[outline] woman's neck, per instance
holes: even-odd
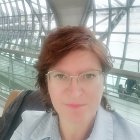
[[[62,140],[84,140],[88,138],[92,130],[94,123],[94,119],[83,122],[83,121],[80,123],[74,123],[69,121],[65,121],[64,119],[61,120],[60,118],[59,123],[60,132]]]

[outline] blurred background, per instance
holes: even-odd
[[[118,112],[127,119],[132,122],[140,125],[140,1],[138,0],[68,0],[0,0],[0,106],[1,114],[8,95],[9,97],[11,91],[16,89],[21,90],[25,90],[29,89],[36,90],[35,84],[36,80],[36,75],[37,73],[33,66],[37,60],[42,44],[44,38],[49,32],[52,29],[59,26],[72,25],[83,25],[88,27],[92,31],[96,33],[96,37],[103,42],[110,51],[113,61],[113,68],[107,76],[106,79],[105,90],[105,94],[108,98],[112,108]]]

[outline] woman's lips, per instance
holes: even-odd
[[[68,106],[70,108],[76,108],[74,109],[78,108],[83,107],[86,105],[84,104],[77,104],[69,103],[71,104],[66,104],[66,106]]]

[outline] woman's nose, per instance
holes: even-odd
[[[82,91],[79,85],[79,82],[77,77],[71,77],[70,85],[69,86],[70,94],[77,97],[81,95],[82,93]]]

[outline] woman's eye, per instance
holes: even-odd
[[[91,73],[89,74],[85,74],[84,78],[87,79],[93,79],[97,76],[96,75]]]
[[[53,77],[55,78],[60,79],[66,79],[66,76],[63,74],[57,74]]]

